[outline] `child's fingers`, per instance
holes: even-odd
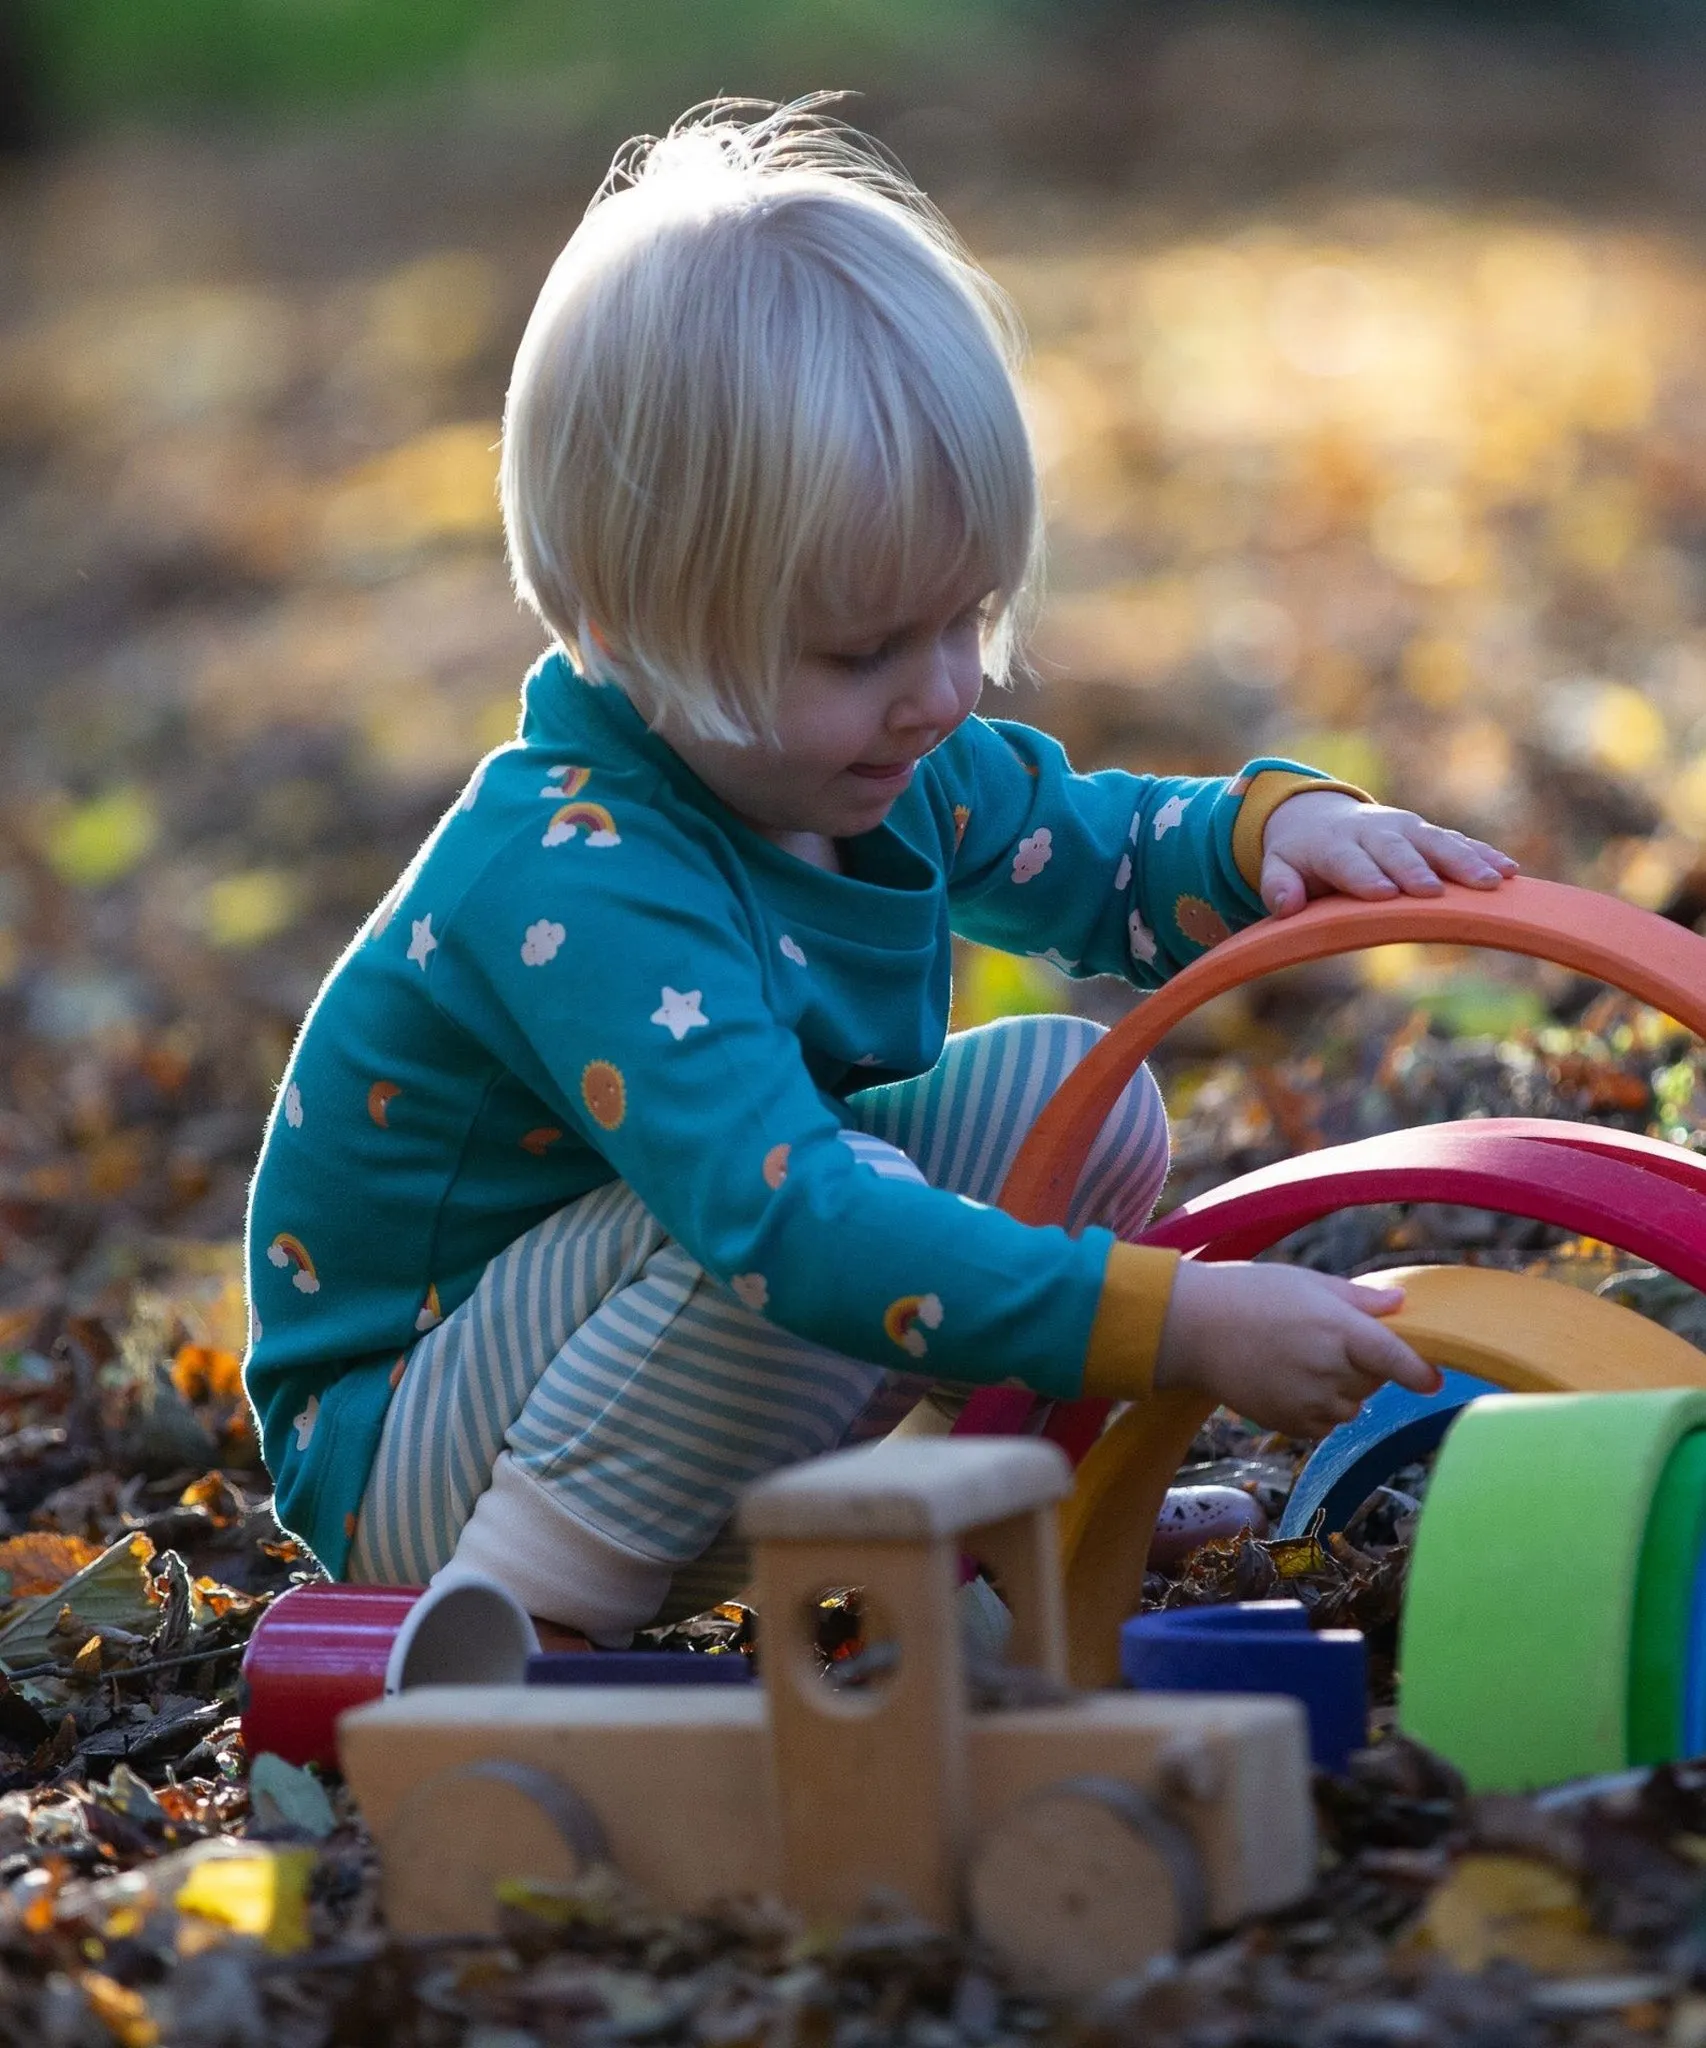
[[[1359,1319],[1347,1333],[1346,1350],[1350,1361],[1359,1371],[1384,1380],[1390,1380],[1420,1395],[1433,1395],[1444,1384],[1437,1368],[1426,1361],[1377,1317]]]
[[[1444,828],[1426,826],[1418,836],[1418,843],[1438,873],[1453,881],[1473,887],[1491,888],[1516,871],[1516,863],[1490,846]]]
[[[1481,858],[1507,876],[1517,873],[1521,864],[1517,859],[1497,847],[1466,834],[1454,834],[1454,838],[1459,838]]]
[[[1392,830],[1372,839],[1368,850],[1388,878],[1407,894],[1430,895],[1439,893],[1443,886],[1435,865],[1413,840],[1402,831]]]
[[[1313,863],[1316,876],[1337,892],[1365,899],[1384,899],[1398,893],[1399,885],[1369,851],[1354,839],[1344,839],[1322,850]]]

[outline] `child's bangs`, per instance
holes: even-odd
[[[974,599],[994,593],[991,618],[1009,612],[1031,576],[1036,511],[1033,471],[1022,422],[1004,376],[994,403],[955,407],[958,417],[941,418],[941,409],[906,408],[910,417],[874,423],[827,463],[814,504],[802,507],[797,606],[854,627],[897,625],[961,592]]]

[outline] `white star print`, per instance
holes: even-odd
[[[424,918],[411,920],[411,943],[406,957],[425,971],[430,954],[437,948],[439,942],[431,929],[431,913]]]
[[[651,1015],[650,1021],[669,1030],[678,1044],[691,1029],[706,1026],[710,1020],[700,1011],[701,991],[680,992],[666,986],[661,990],[661,1007]]]
[[[1188,800],[1175,795],[1165,801],[1156,814],[1153,827],[1155,840],[1159,841],[1170,830],[1180,825],[1184,816]]]

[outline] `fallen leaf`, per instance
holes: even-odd
[[[172,1900],[180,1912],[218,1923],[238,1934],[259,1937],[274,1954],[299,1952],[309,1941],[306,1907],[307,1888],[318,1858],[314,1851],[294,1848],[278,1849],[248,1844],[238,1852],[205,1857],[195,1863]]]
[[[85,1969],[76,1979],[91,2011],[121,2048],[154,2048],[160,2039],[160,2031],[141,1996],[100,1972]]]
[[[1462,1856],[1427,1903],[1412,1938],[1416,1946],[1439,1953],[1464,1972],[1477,1972],[1498,1959],[1520,1963],[1542,1975],[1570,1977],[1610,1974],[1631,1969],[1633,1958],[1623,1945],[1594,1931],[1577,1881],[1556,1865],[1534,1857],[1478,1853]]]
[[[69,1609],[77,1621],[91,1628],[110,1626],[142,1632],[151,1631],[157,1618],[158,1599],[148,1570],[155,1548],[146,1536],[136,1534],[116,1543],[54,1590],[32,1602],[0,1629],[0,1665],[13,1670],[50,1659],[56,1647],[55,1629],[63,1609]]]
[[[186,1401],[195,1402],[240,1400],[243,1395],[241,1360],[235,1352],[198,1344],[185,1344],[172,1358],[171,1377],[174,1388]]]
[[[306,1770],[293,1765],[271,1752],[264,1752],[253,1760],[249,1782],[252,1817],[262,1826],[270,1829],[282,1827],[322,1840],[336,1825],[336,1816],[323,1786]]]
[[[102,1555],[100,1547],[82,1538],[43,1532],[33,1532],[0,1541],[0,1591],[14,1599],[40,1596],[57,1590],[72,1576]]]

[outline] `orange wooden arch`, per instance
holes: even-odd
[[[1459,944],[1529,955],[1601,980],[1664,1012],[1706,1038],[1706,941],[1692,931],[1613,897],[1566,884],[1519,877],[1490,892],[1447,883],[1439,897],[1370,902],[1341,897],[1323,898],[1289,919],[1267,919],[1221,943],[1140,1003],[1064,1081],[1034,1125],[1002,1188],[1000,1205],[1028,1223],[1061,1222],[1095,1137],[1131,1076],[1175,1025],[1220,994],[1278,969],[1391,943]]]

